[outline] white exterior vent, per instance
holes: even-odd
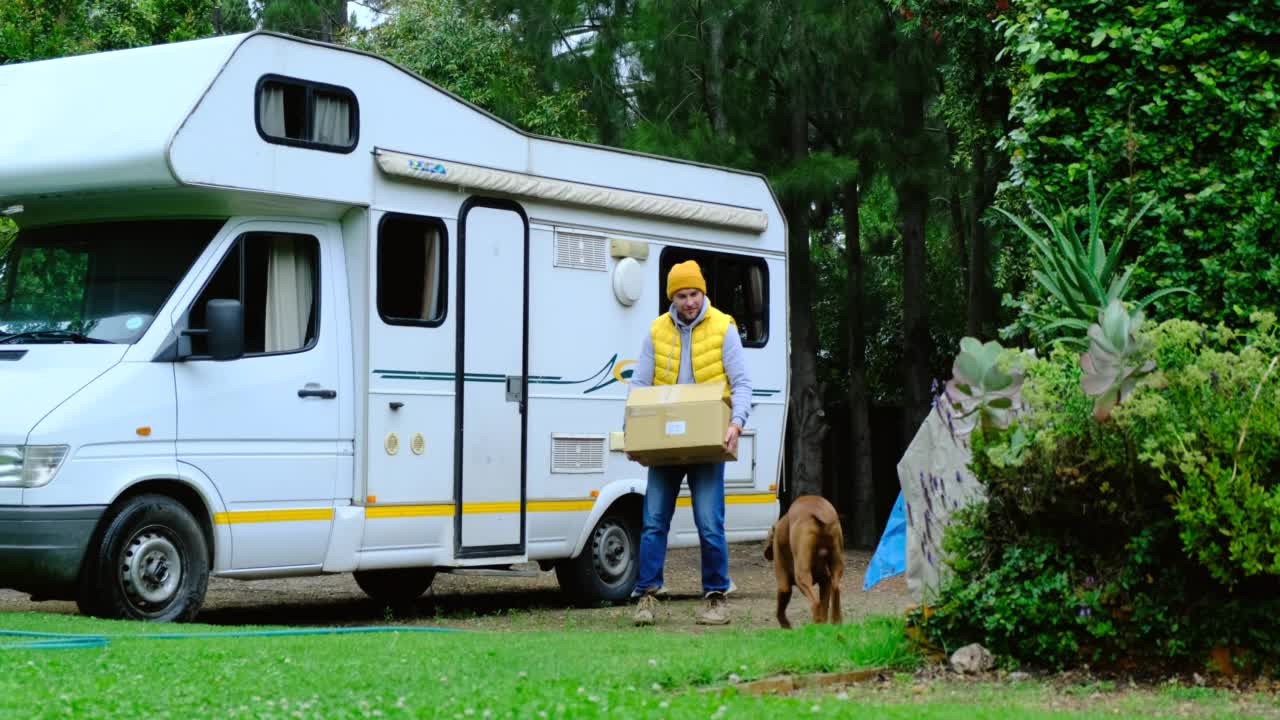
[[[609,254],[607,237],[557,231],[555,239],[555,254],[554,265],[558,267],[600,271],[607,271],[607,261]]]
[[[551,473],[605,473],[606,444],[607,435],[580,435],[552,434],[551,445],[552,452]]]

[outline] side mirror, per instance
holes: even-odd
[[[243,306],[239,300],[223,299],[212,299],[207,303],[206,318],[208,333],[208,349],[212,358],[217,361],[224,361],[238,359],[244,355],[244,317]]]

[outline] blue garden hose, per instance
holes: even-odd
[[[267,637],[321,635],[360,634],[394,632],[421,633],[465,632],[457,629],[430,627],[381,626],[316,628],[219,632],[167,633],[139,635],[125,634],[111,635],[37,632],[9,630],[0,630],[0,638],[25,638],[25,641],[0,644],[0,650],[28,649],[35,650],[67,649],[104,647],[114,638],[158,640],[234,637]]]

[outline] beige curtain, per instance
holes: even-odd
[[[263,84],[261,100],[259,106],[260,115],[259,120],[263,132],[272,137],[286,137],[285,114],[285,94],[283,88],[269,84]]]
[[[424,237],[425,246],[424,250],[425,260],[421,319],[430,321],[438,318],[439,306],[440,243],[438,231],[433,228],[426,231]]]
[[[312,285],[313,271],[308,251],[310,238],[281,236],[269,238],[270,245],[268,266],[265,329],[265,352],[285,352],[302,348],[305,342],[312,309],[313,290]]]
[[[311,140],[318,143],[341,146],[346,146],[351,142],[350,111],[349,101],[344,98],[317,93],[314,96],[314,121]]]
[[[764,294],[763,271],[757,266],[750,266],[748,273],[750,281],[749,302],[753,334],[754,338],[762,338],[764,334]]]

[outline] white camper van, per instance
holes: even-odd
[[[0,266],[0,585],[43,598],[74,598],[88,614],[162,620],[190,620],[200,607],[209,575],[244,579],[351,572],[364,591],[381,600],[416,598],[438,571],[505,571],[535,561],[582,599],[619,600],[634,584],[645,469],[625,459],[620,434],[631,366],[652,320],[667,307],[664,279],[671,264],[693,258],[705,268],[711,301],[737,319],[754,385],[754,408],[736,461],[726,467],[727,531],[730,541],[760,540],[776,517],[787,385],[786,230],[777,201],[761,176],[525,134],[380,57],[274,34],[253,34],[0,67],[0,208],[21,230]],[[671,546],[697,545],[686,497],[673,523]]]

